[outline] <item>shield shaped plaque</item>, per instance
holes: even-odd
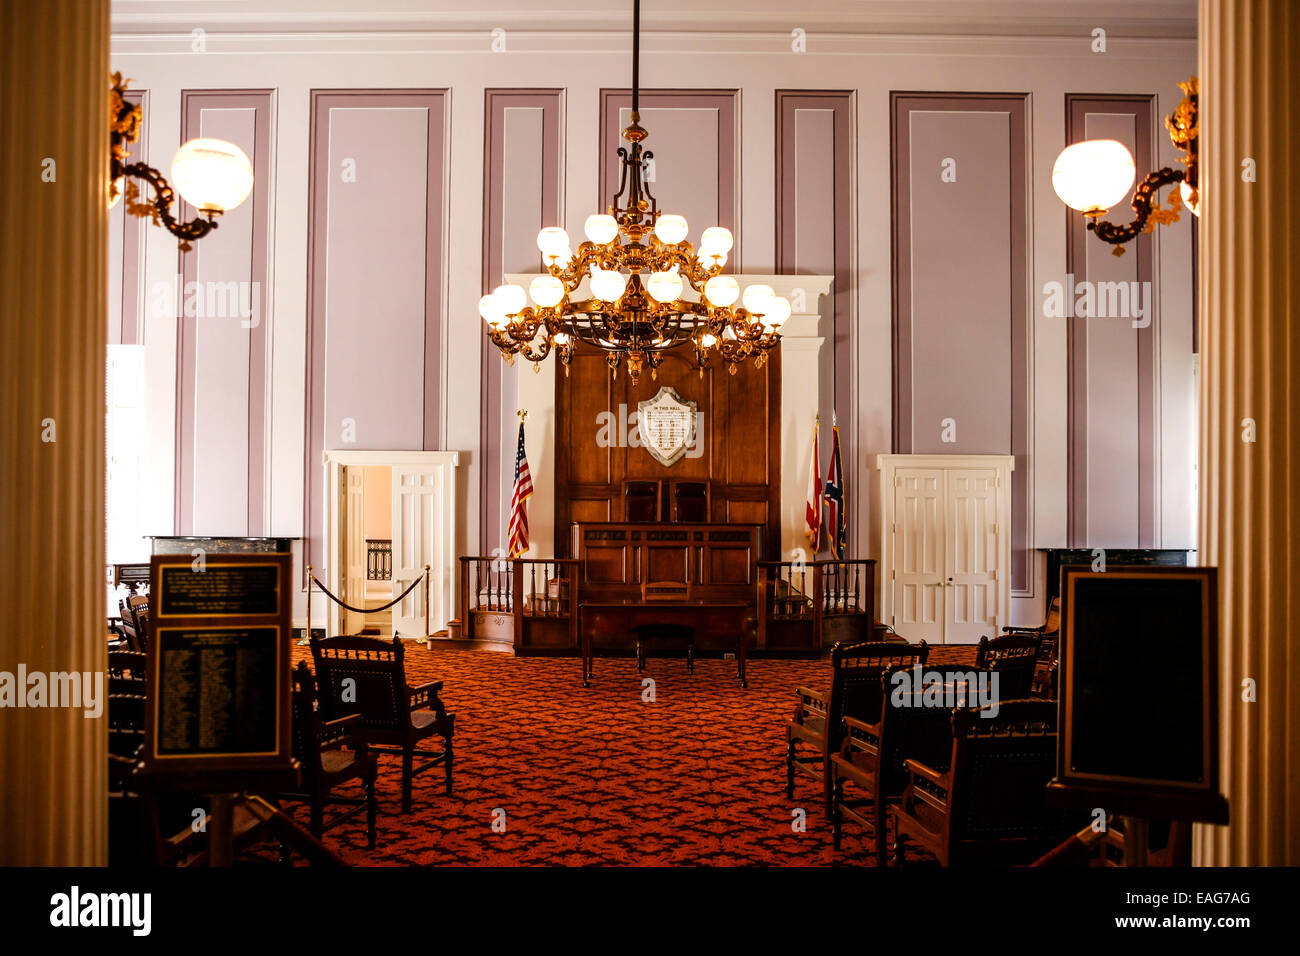
[[[663,386],[653,398],[638,402],[638,426],[641,442],[653,458],[664,466],[672,466],[682,457],[695,441],[697,402],[684,400],[672,387]]]

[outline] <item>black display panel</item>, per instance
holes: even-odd
[[[159,666],[155,753],[158,757],[275,754],[278,746],[278,702],[280,629],[275,626],[253,627],[245,626],[159,627],[156,632]]]
[[[185,563],[161,567],[161,579],[156,612],[159,617],[241,615],[273,615],[278,613],[280,570],[276,563],[256,564],[225,564],[210,560],[198,571]]]
[[[1212,702],[1206,700],[1204,593],[1204,579],[1106,573],[1076,577],[1071,595],[1069,721],[1072,731],[1069,774],[1199,785],[1206,783],[1206,713]]]

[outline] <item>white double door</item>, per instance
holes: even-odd
[[[1009,600],[1008,561],[1009,463],[1001,456],[978,456],[998,459],[997,464],[956,464],[945,466],[905,461],[920,456],[880,456],[897,460],[882,468],[885,521],[882,601],[885,620],[908,640],[935,643],[975,643],[983,636],[996,636],[1007,617]]]

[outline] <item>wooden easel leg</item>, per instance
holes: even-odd
[[[208,827],[208,863],[210,867],[230,867],[233,862],[233,812],[235,803],[240,799],[236,793],[211,794]]]
[[[1124,867],[1146,867],[1148,863],[1149,841],[1149,821],[1143,818],[1124,816]]]

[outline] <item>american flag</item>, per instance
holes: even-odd
[[[822,504],[823,498],[818,465],[818,439],[819,419],[817,419],[814,426],[805,513],[805,536],[809,539],[814,555],[820,549]]]
[[[520,422],[509,525],[509,553],[511,558],[521,557],[529,548],[529,531],[526,504],[526,500],[533,494],[533,486],[526,456],[524,424]]]

